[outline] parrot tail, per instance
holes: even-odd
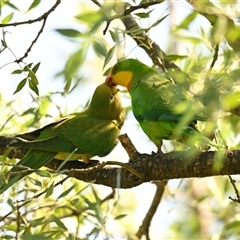
[[[29,150],[25,156],[19,161],[15,167],[14,167],[2,177],[0,179],[0,195],[4,192],[14,184],[24,177],[31,173],[23,174],[25,173],[20,173],[18,174],[17,172],[26,170],[25,168],[17,167],[17,165],[26,167],[32,169],[38,169],[45,165],[53,159],[56,154],[57,153],[43,151],[37,150]]]

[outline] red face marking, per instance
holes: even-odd
[[[113,78],[110,76],[108,76],[105,81],[105,83],[108,87],[112,87],[117,85],[113,83]]]

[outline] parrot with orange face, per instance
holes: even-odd
[[[131,96],[132,108],[133,113],[136,119],[139,123],[142,129],[149,138],[156,145],[161,152],[162,139],[170,140],[174,139],[183,142],[191,136],[195,135],[198,139],[211,146],[217,147],[217,145],[198,131],[196,125],[196,121],[206,121],[207,119],[199,110],[193,100],[189,92],[165,78],[155,69],[152,68],[135,59],[126,59],[116,63],[110,70],[109,74],[105,82],[110,87],[120,85],[127,88],[128,91]]]

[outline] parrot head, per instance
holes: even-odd
[[[126,59],[116,63],[110,70],[110,72],[108,76],[105,81],[106,85],[110,87],[113,86],[120,85],[127,88],[129,90],[133,77],[133,70],[135,70],[139,68],[139,64],[141,64],[140,62],[134,59]]]
[[[92,117],[108,119],[115,119],[124,118],[125,114],[125,112],[120,99],[119,91],[116,87],[116,86],[109,87],[104,83],[102,83],[96,88],[91,100],[88,110],[89,115],[93,116]]]

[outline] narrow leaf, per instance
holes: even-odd
[[[93,48],[95,51],[97,55],[101,56],[106,57],[107,53],[107,50],[105,46],[102,42],[98,41],[94,41],[93,44]]]
[[[36,85],[30,80],[28,80],[29,85],[30,89],[36,93],[38,95],[39,95],[39,91],[37,85]]]
[[[20,11],[16,6],[8,1],[5,1],[4,3],[15,10]]]
[[[109,31],[109,32],[113,41],[116,43],[119,42],[119,38],[118,33],[114,32],[110,30]]]
[[[163,17],[159,19],[148,28],[147,31],[148,31],[152,28],[156,26],[162,22],[164,19],[165,21],[165,17],[166,18],[170,15],[168,14]]]
[[[30,77],[32,82],[33,82],[34,85],[38,85],[38,80],[35,74],[32,69],[31,70],[28,66],[28,70],[29,76]]]
[[[16,207],[12,199],[9,198],[7,201],[7,203],[11,206],[12,210],[16,210]]]
[[[7,43],[3,40],[1,40],[1,42],[4,48],[7,48]]]
[[[48,177],[48,179],[51,175],[48,171],[40,170],[36,170],[36,172],[35,173],[42,177]]]
[[[25,234],[21,236],[21,240],[51,240],[52,238],[47,237],[43,235],[37,234],[33,234],[27,235]]]
[[[127,214],[121,214],[117,216],[113,219],[115,220],[119,220],[127,216]]]
[[[53,220],[57,225],[59,227],[62,229],[66,230],[67,231],[68,230],[64,224],[59,218],[54,215],[52,215]]]
[[[30,63],[24,67],[23,70],[24,71],[28,72],[28,69],[31,68],[31,67],[33,63]]]
[[[40,62],[36,64],[32,69],[33,72],[36,73],[41,63]]]
[[[81,35],[83,34],[79,31],[74,29],[56,29],[57,32],[63,35],[69,37],[74,37],[72,38],[77,37],[83,36]]]
[[[31,11],[30,10],[35,8],[40,4],[41,0],[34,0],[28,9],[27,12]]]
[[[68,81],[72,79],[76,74],[81,66],[84,62],[85,58],[85,51],[86,49],[81,48],[73,54],[71,55],[66,64],[65,69],[65,79]]]
[[[111,60],[116,48],[116,45],[114,45],[108,52],[104,62],[104,64],[103,68],[105,68],[105,67],[109,62]]]
[[[45,198],[50,197],[48,196],[52,195],[54,188],[54,181],[50,186],[49,188],[48,186],[46,193]]]
[[[148,18],[150,13],[152,12],[152,10],[146,13],[144,12],[137,13],[133,14],[141,18]]]
[[[18,85],[16,89],[13,94],[15,94],[21,90],[25,85],[27,80],[27,78],[26,78],[22,80]]]
[[[14,13],[13,12],[9,14],[2,20],[3,25],[4,24],[6,24],[10,22],[12,18]]]
[[[74,189],[75,185],[72,185],[71,187],[62,193],[61,193],[57,199],[59,199],[66,196],[67,195]]]
[[[18,69],[16,70],[15,70],[10,74],[21,74],[23,71],[24,70]]]
[[[190,13],[180,24],[177,28],[182,29],[188,29],[189,24],[196,18],[197,14],[197,12],[193,11],[195,12]]]
[[[40,225],[38,224],[41,224],[45,217],[40,217],[42,218],[38,218],[31,221],[31,225],[32,227],[36,227]]]

